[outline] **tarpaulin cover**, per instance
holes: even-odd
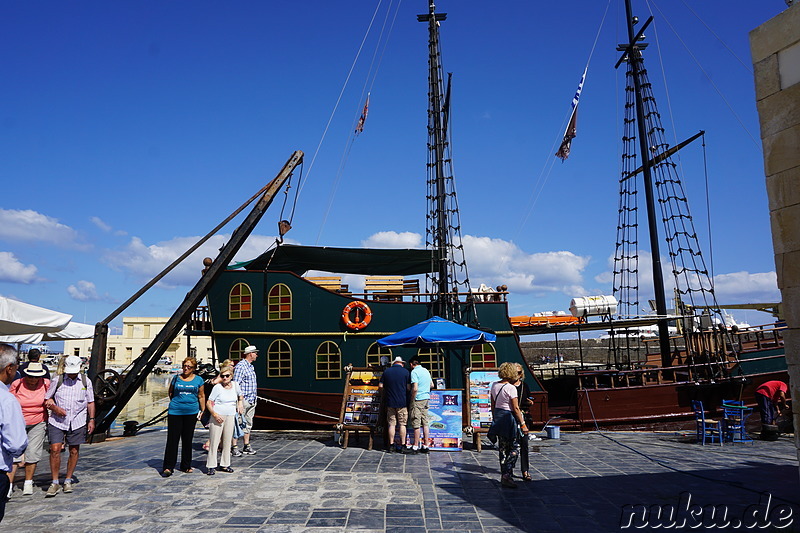
[[[422,249],[385,249],[320,247],[293,245],[281,245],[250,261],[235,263],[229,266],[229,270],[243,268],[247,270],[257,270],[288,271],[301,275],[310,270],[316,270],[335,273],[374,275],[413,275],[431,272],[434,267],[434,251]]]

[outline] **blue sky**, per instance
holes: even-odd
[[[0,170],[5,189],[0,209],[0,294],[75,315],[77,320],[93,323],[103,318],[273,177],[295,149],[306,151],[305,176],[289,241],[337,246],[419,246],[425,223],[427,29],[415,16],[428,10],[426,1],[329,1],[259,2],[6,2],[0,9],[0,97]],[[454,162],[472,284],[509,285],[511,315],[567,309],[571,297],[610,292],[608,261],[614,251],[619,161],[621,73],[615,72],[616,44],[623,41],[622,3],[613,1],[598,40],[583,93],[572,156],[563,164],[552,158],[569,112],[569,105],[606,9],[606,2],[489,2],[440,0],[436,10],[449,13],[441,29],[444,69],[454,73],[452,102]],[[785,9],[783,0],[707,2],[661,0],[658,4],[634,2],[636,14],[644,21],[652,8],[657,20],[647,36],[646,60],[669,138],[678,141],[706,129],[714,268],[719,300],[735,303],[778,300],[747,32]],[[169,316],[196,280],[204,255],[213,255],[235,226],[231,227],[123,314],[130,316]],[[680,157],[697,229],[707,244],[707,216],[702,150],[697,142]],[[273,242],[280,205],[269,210],[238,259],[253,258]],[[369,89],[371,105],[364,133],[352,142],[352,130]],[[752,323],[769,322],[767,314],[733,313]]]

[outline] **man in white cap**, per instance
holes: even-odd
[[[50,462],[52,482],[46,493],[46,497],[54,497],[59,491],[59,475],[61,464],[61,453],[64,443],[68,444],[69,452],[66,474],[63,486],[63,493],[71,493],[74,472],[78,462],[80,445],[86,441],[87,435],[93,432],[95,427],[95,408],[93,386],[84,374],[80,373],[82,361],[78,356],[73,355],[66,358],[63,375],[52,381],[46,395],[45,407],[51,412],[48,422],[48,436],[50,443]]]
[[[257,380],[255,371],[253,364],[258,356],[258,349],[254,346],[250,345],[245,348],[242,359],[235,365],[234,370],[233,380],[238,383],[243,397],[244,411],[244,417],[246,424],[243,436],[244,447],[240,450],[238,447],[238,442],[233,446],[232,455],[238,457],[244,454],[252,455],[257,453],[250,447],[250,433],[253,426],[253,422],[257,400]]]
[[[379,387],[384,393],[384,399],[387,410],[388,441],[386,445],[386,452],[402,451],[406,453],[411,449],[405,446],[406,436],[406,428],[408,420],[408,391],[410,387],[410,373],[404,366],[404,360],[398,356],[394,360],[392,365],[384,371],[380,379]],[[396,446],[394,442],[396,429],[399,424],[399,430],[400,444]]]

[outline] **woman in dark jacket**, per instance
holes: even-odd
[[[493,423],[487,435],[492,442],[497,441],[499,453],[502,486],[510,488],[516,488],[517,484],[513,480],[513,472],[519,452],[519,435],[520,431],[527,437],[528,430],[518,404],[517,391],[515,385],[518,380],[518,371],[514,363],[506,362],[501,365],[498,372],[500,380],[492,385],[490,397],[493,416]]]
[[[526,426],[531,428],[532,422],[530,419],[529,409],[532,404],[530,389],[524,381],[524,371],[521,364],[516,363],[518,374],[518,380],[515,386],[517,390],[518,402]],[[533,481],[529,471],[529,456],[528,435],[520,435],[520,463],[523,481]]]

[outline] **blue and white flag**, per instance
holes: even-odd
[[[563,161],[567,159],[570,153],[572,139],[576,137],[577,117],[577,108],[587,72],[588,66],[584,71],[571,104],[572,108],[570,119],[561,144],[555,155]]]

